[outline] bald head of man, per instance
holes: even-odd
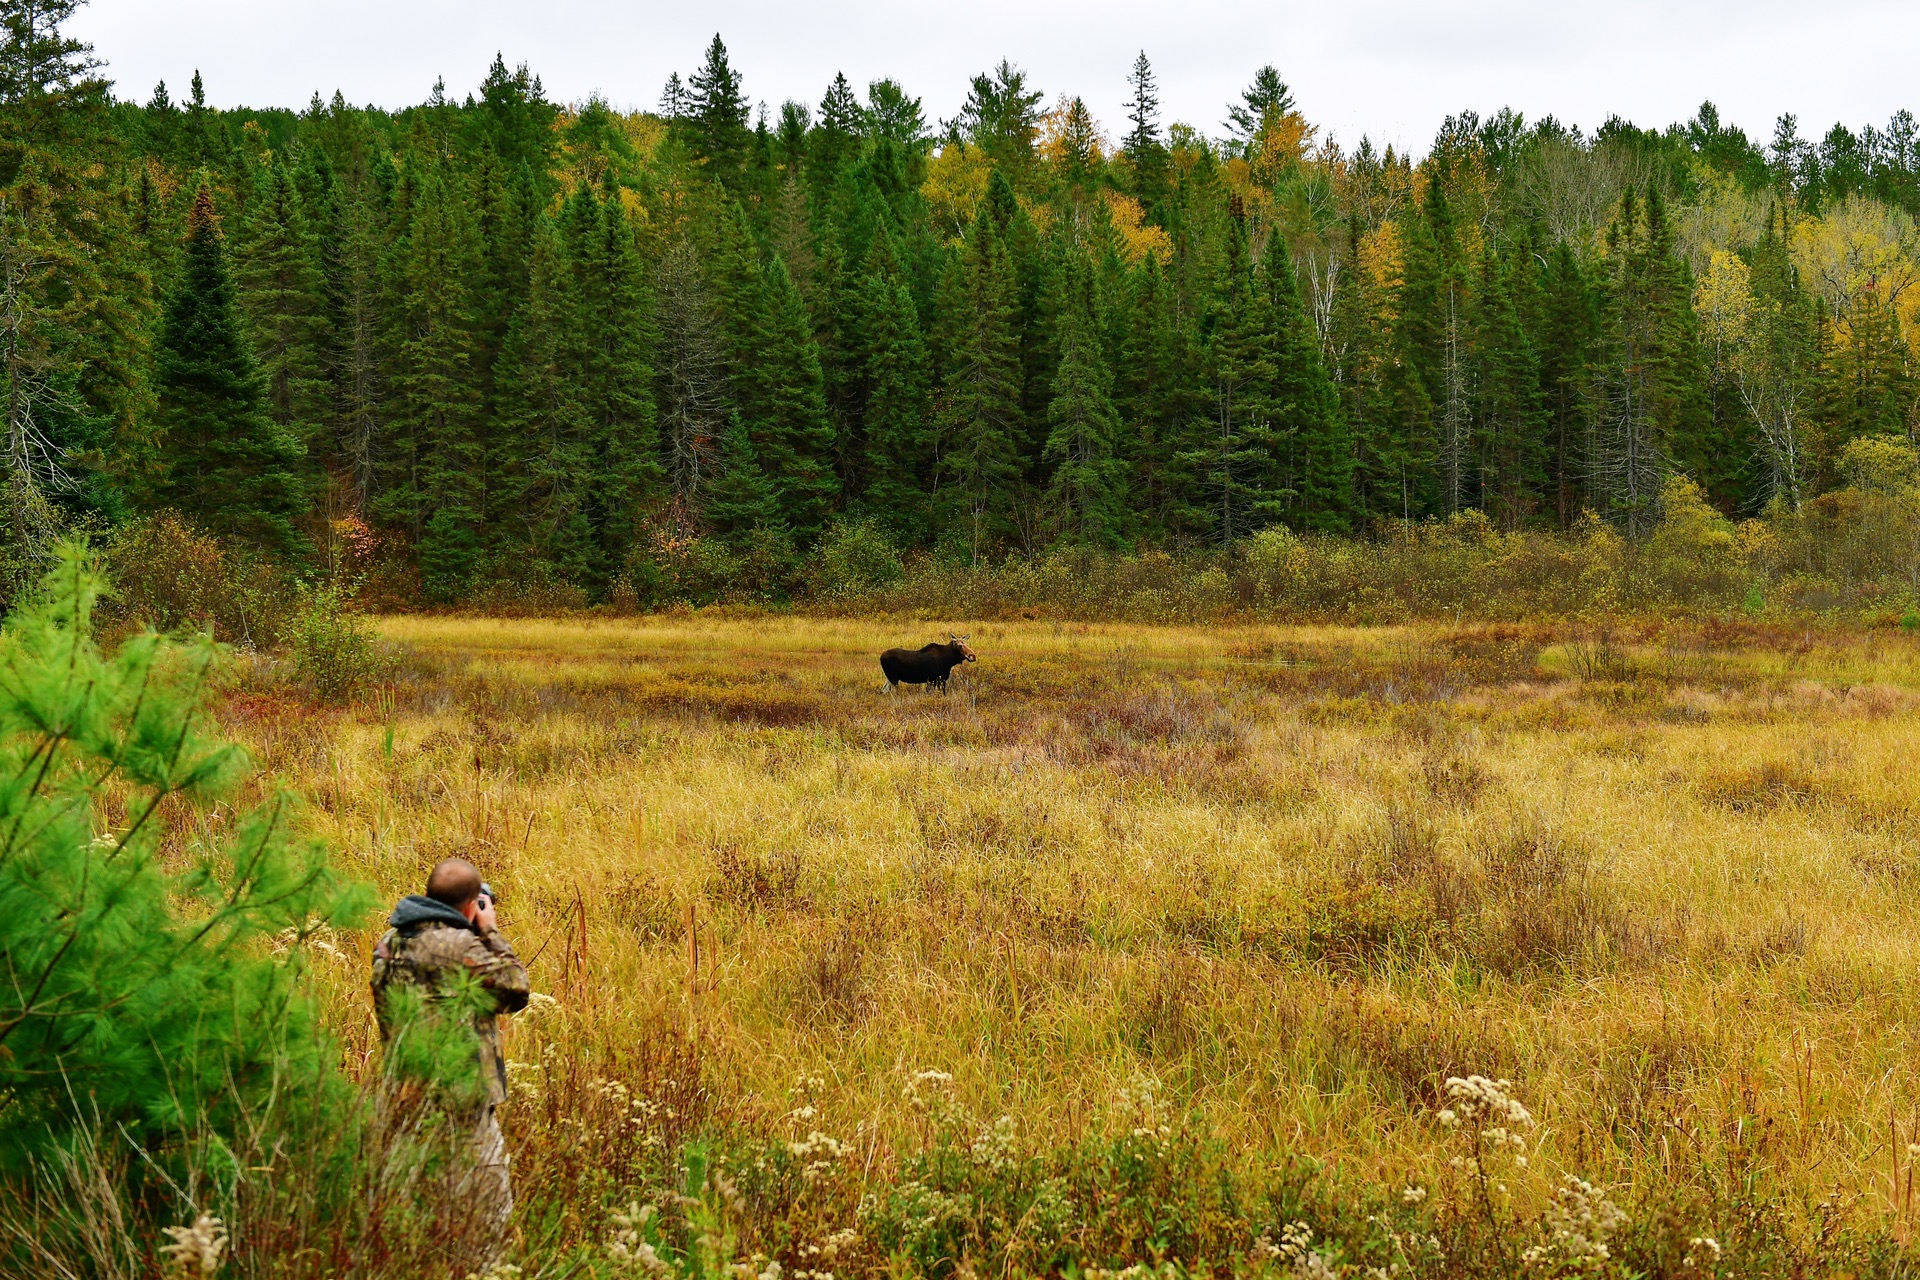
[[[441,860],[433,867],[426,884],[426,896],[457,910],[464,909],[480,895],[483,881],[477,869],[463,858],[452,857]]]

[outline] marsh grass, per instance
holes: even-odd
[[[1193,1272],[1496,1275],[1540,1247],[1539,1274],[1904,1274],[1920,1093],[1910,1069],[1920,776],[1911,771],[1920,644],[1897,632],[1805,632],[1755,623],[1191,628],[1039,622],[975,624],[969,694],[880,697],[876,653],[914,631],[865,620],[688,616],[632,622],[391,618],[382,627],[413,664],[389,692],[334,710],[260,689],[235,691],[229,725],[310,797],[342,860],[397,897],[440,855],[466,851],[503,891],[503,920],[553,1004],[510,1028],[519,1244],[525,1275],[648,1273],[638,1246],[682,1273],[1014,1275],[1139,1266]],[[1507,1079],[1537,1122],[1523,1154],[1483,1181],[1453,1164],[1464,1140],[1437,1122],[1452,1077]],[[349,1048],[377,1062],[360,960],[371,936],[323,975]],[[1593,1201],[1567,1175],[1624,1212],[1602,1261],[1570,1262],[1552,1232]]]

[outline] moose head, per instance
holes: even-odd
[[[949,644],[959,648],[963,656],[963,660],[967,662],[977,661],[977,655],[968,645],[966,636],[950,633]]]

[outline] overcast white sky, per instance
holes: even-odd
[[[859,85],[890,75],[923,100],[930,121],[954,113],[971,75],[1008,56],[1052,99],[1079,92],[1112,133],[1119,132],[1128,66],[1144,47],[1161,83],[1164,116],[1218,135],[1225,107],[1264,62],[1277,64],[1307,116],[1352,145],[1363,134],[1423,151],[1446,113],[1512,106],[1530,119],[1549,114],[1590,129],[1615,112],[1648,127],[1686,120],[1703,99],[1712,99],[1726,118],[1765,138],[1780,112],[1795,112],[1804,137],[1816,138],[1835,122],[1881,124],[1902,105],[1920,112],[1920,0],[1315,0],[965,0],[961,3],[848,0],[808,4],[768,0],[89,0],[72,29],[95,44],[122,96],[143,100],[163,77],[178,101],[197,67],[214,105],[303,106],[314,91],[387,107],[418,102],[441,74],[456,97],[473,90],[496,50],[540,73],[551,97],[573,101],[597,91],[617,106],[654,106],[668,73],[691,71],[717,28],[751,97],[774,106],[791,96],[816,104],[835,70]]]

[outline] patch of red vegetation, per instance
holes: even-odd
[[[314,714],[315,708],[308,702],[282,693],[258,691],[231,694],[215,706],[216,713],[222,720],[232,723],[247,723],[294,718],[305,718]]]

